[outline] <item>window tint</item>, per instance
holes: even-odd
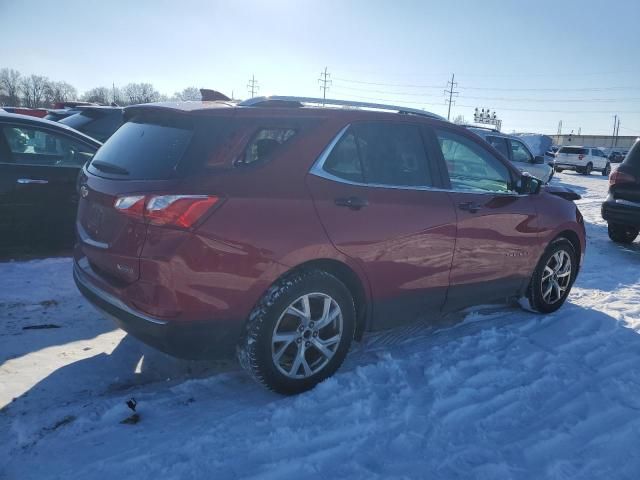
[[[486,141],[502,154],[503,154],[506,159],[509,159],[508,146],[506,138],[501,137],[487,136]]]
[[[512,161],[520,163],[530,163],[533,159],[530,153],[522,142],[512,139],[510,140],[512,152]]]
[[[65,136],[56,134],[50,131],[29,127],[17,126],[11,127],[2,127],[2,134],[8,149],[9,158],[1,158],[0,161],[7,163],[54,166],[81,166],[93,157],[95,148],[73,140]]]
[[[364,182],[363,173],[356,143],[356,138],[353,131],[348,131],[334,147],[324,164],[324,170],[331,174],[344,179],[357,182]]]
[[[173,122],[155,123],[147,122],[143,119],[135,119],[124,124],[99,150],[89,167],[92,173],[103,176],[114,176],[129,179],[164,179],[169,178],[173,175],[189,144],[193,133],[191,126],[188,122],[177,121]]]
[[[415,125],[387,123],[366,123],[354,125],[354,129],[358,142],[358,150],[364,170],[364,177],[367,183],[400,186],[432,186],[433,182],[428,167],[426,154],[419,127]]]
[[[561,147],[558,152],[559,153],[584,155],[588,155],[588,149],[577,147]]]
[[[240,159],[239,158],[237,164],[245,165],[264,160],[270,156],[277,149],[295,135],[295,130],[284,128],[265,128],[259,130],[248,145]]]
[[[85,134],[102,142],[105,142],[119,127],[123,120],[122,110],[95,110],[87,110],[62,119],[60,122],[73,128]]]
[[[452,189],[460,191],[499,192],[508,192],[512,190],[510,173],[505,165],[486,150],[468,138],[446,130],[435,130],[438,140],[449,174]]]
[[[352,126],[336,145],[325,162],[324,168],[327,172],[347,180],[393,186],[429,186],[433,184],[419,127],[413,125],[386,123],[363,123]]]
[[[602,157],[606,157],[606,155],[602,151],[598,149],[594,149],[593,152],[594,155]]]

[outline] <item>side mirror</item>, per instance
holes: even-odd
[[[537,164],[544,164],[545,162],[544,156],[543,156],[537,155],[539,156],[535,156],[532,163]]]
[[[524,172],[519,179],[516,184],[516,189],[517,193],[522,194],[537,194],[541,191],[542,181]]]

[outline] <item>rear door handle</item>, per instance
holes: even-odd
[[[38,179],[23,178],[19,178],[16,182],[18,184],[48,184],[48,180]]]
[[[458,208],[461,210],[470,212],[471,213],[476,213],[483,208],[482,207],[482,206],[476,203],[472,202],[465,202],[458,204]]]
[[[352,196],[353,197],[341,198],[335,198],[335,205],[340,206],[347,207],[353,210],[359,210],[364,207],[368,206],[368,201],[364,198]]]

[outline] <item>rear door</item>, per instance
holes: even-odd
[[[435,130],[440,158],[446,168],[450,182],[450,196],[456,208],[457,218],[457,233],[446,310],[455,310],[468,306],[504,299],[520,292],[531,274],[535,246],[537,242],[536,213],[532,197],[518,195],[514,190],[514,180],[511,170],[481,142],[459,132],[443,127]]]
[[[374,300],[373,328],[384,328],[407,322],[441,309],[445,299],[453,253],[455,230],[455,213],[448,194],[433,188],[439,186],[438,174],[426,153],[423,132],[420,126],[412,123],[366,122],[345,127],[319,159],[306,179],[320,218],[335,247],[360,265],[368,277]]]
[[[80,141],[55,130],[29,123],[15,122],[0,122],[0,233],[1,241],[4,246],[33,244],[43,242],[64,242],[71,247],[73,236],[73,227],[77,203],[76,180],[81,166],[93,157],[98,146]]]

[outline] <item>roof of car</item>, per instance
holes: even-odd
[[[196,113],[219,112],[225,109],[231,109],[256,112],[268,110],[307,112],[321,113],[325,115],[359,113],[363,112],[376,113],[408,114],[445,121],[443,117],[426,111],[400,106],[387,105],[343,100],[318,99],[306,97],[288,97],[274,96],[272,97],[258,97],[241,102],[231,101],[201,101],[161,102],[134,105],[125,107],[125,112],[130,115],[140,111],[159,110],[171,110],[186,113]]]
[[[42,118],[26,115],[9,113],[0,109],[0,121],[4,120],[13,121],[20,123],[30,124],[35,127],[39,126],[46,127],[68,132],[74,135],[82,138],[90,143],[96,144],[96,146],[100,146],[102,143],[93,138],[86,135],[64,124]]]

